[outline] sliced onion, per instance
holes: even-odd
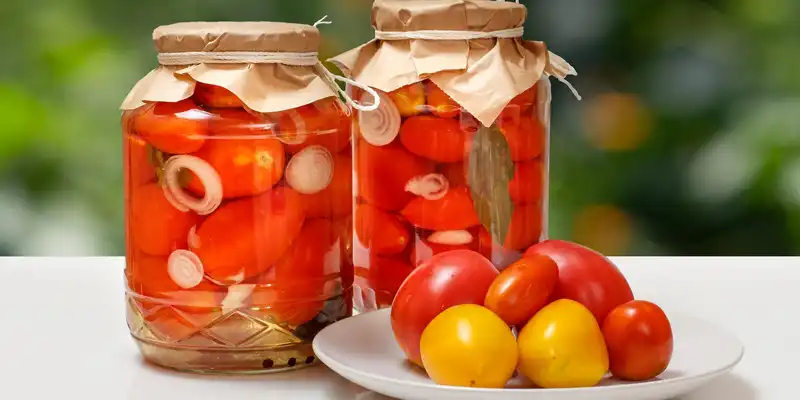
[[[471,243],[474,239],[472,234],[465,230],[453,230],[451,231],[436,231],[429,236],[427,240],[432,243],[447,245],[463,245]]]
[[[376,293],[372,288],[368,287],[364,289],[364,311],[374,311],[378,309],[378,304],[376,298]]]
[[[250,297],[255,288],[256,284],[238,284],[228,287],[228,291],[221,303],[222,310],[224,314],[240,308],[245,305],[245,301]]]
[[[389,144],[396,138],[399,133],[402,121],[399,111],[394,103],[387,94],[378,91],[380,98],[380,105],[375,111],[359,111],[359,124],[361,135],[367,142],[375,146],[383,146]],[[365,104],[369,102],[371,97],[368,93],[364,93],[361,97],[360,101]]]
[[[283,143],[289,145],[298,145],[303,143],[307,140],[309,135],[304,118],[295,110],[291,110],[286,113],[292,120],[294,124],[294,136],[285,136],[279,131],[275,138]]]
[[[285,178],[288,185],[298,192],[304,194],[313,194],[322,191],[331,183],[333,176],[334,162],[333,157],[329,151],[324,147],[319,145],[313,145],[305,148],[293,156],[287,164],[285,172]]]
[[[164,193],[168,201],[181,211],[192,210],[201,215],[211,214],[221,204],[223,196],[222,182],[216,170],[205,161],[197,157],[189,155],[176,155],[168,159],[164,166],[165,185],[163,187]],[[194,173],[204,187],[205,195],[202,199],[198,199],[186,193],[181,187],[179,181],[179,174],[181,169],[187,169]]]
[[[163,193],[167,201],[174,207],[178,210],[182,212],[188,212],[190,209],[183,204],[178,201],[173,195],[171,191],[165,183],[162,187]]]
[[[188,246],[192,249],[196,249],[200,247],[201,245],[200,239],[196,232],[196,225],[194,225],[189,231],[188,235],[187,236],[187,240]]]
[[[353,304],[358,313],[363,313],[377,310],[378,306],[377,304],[375,291],[371,288],[369,283],[364,278],[356,276],[353,287]]]
[[[364,311],[364,305],[363,296],[361,288],[358,284],[354,284],[352,288],[353,290],[353,303],[354,313],[356,313]]]
[[[444,175],[434,173],[415,177],[409,180],[405,187],[406,191],[425,198],[429,200],[438,200],[445,196],[449,188],[449,183]]]
[[[184,289],[189,289],[194,287],[201,283],[203,279],[204,271],[203,264],[196,254],[188,250],[179,249],[172,252],[168,259],[168,274],[175,284]]]

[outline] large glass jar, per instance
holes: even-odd
[[[382,99],[379,110],[358,113],[354,149],[355,174],[354,249],[355,281],[354,306],[360,311],[389,307],[402,282],[414,269],[438,253],[456,249],[468,249],[481,253],[500,270],[519,259],[527,248],[547,237],[550,75],[562,79],[571,71],[567,64],[546,50],[545,44],[508,37],[508,30],[521,29],[526,13],[524,5],[508,2],[425,3],[396,0],[378,0],[373,7],[373,24],[378,39],[333,59],[347,73],[357,81],[380,90]],[[467,40],[472,34],[502,31],[504,36]],[[356,88],[350,89],[357,98],[363,94]]]
[[[139,82],[151,92],[140,105],[127,102],[123,116],[127,258],[127,312],[130,331],[145,358],[159,365],[182,370],[206,372],[253,373],[290,369],[316,363],[310,342],[320,329],[351,314],[350,288],[353,280],[351,235],[352,227],[351,119],[349,111],[326,85],[312,90],[296,81],[282,82],[277,78],[264,86],[281,86],[286,98],[285,106],[263,107],[251,86],[239,95],[220,85],[196,81],[189,97],[155,101],[152,94],[180,86],[183,76],[173,81],[167,78],[177,75],[172,67],[162,66],[155,73],[166,79]],[[206,25],[184,26],[161,28],[160,40],[190,42],[186,37],[232,45],[226,51],[243,51],[254,46],[252,25],[225,24],[217,31]],[[308,51],[306,44],[287,49],[257,38],[264,47],[252,51]],[[292,26],[263,24],[259,29],[279,35],[291,32]],[[292,66],[293,73],[312,82],[314,71]],[[263,77],[266,69],[291,69],[273,64],[252,66]],[[296,29],[308,36],[315,37],[315,28],[299,25]],[[246,68],[241,68],[243,80],[252,77]],[[231,69],[228,63],[219,69],[225,73]],[[236,40],[250,47],[230,44]]]

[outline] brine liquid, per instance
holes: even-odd
[[[257,373],[296,368],[317,362],[309,345],[315,334],[326,326],[351,314],[352,258],[352,184],[350,134],[351,116],[332,97],[300,108],[268,115],[251,113],[234,100],[229,101],[198,91],[204,97],[173,103],[151,104],[123,115],[127,258],[126,270],[128,326],[146,359],[170,368],[213,373]]]
[[[384,98],[399,114],[400,133],[392,140],[384,133],[392,129],[392,111],[384,110],[383,119],[358,117],[359,133],[354,141],[355,171],[354,251],[355,279],[355,307],[362,311],[388,307],[404,279],[418,266],[435,255],[452,249],[470,249],[481,253],[501,269],[519,259],[527,248],[544,239],[546,234],[547,150],[548,129],[542,109],[549,101],[549,87],[541,82],[510,102],[491,127],[483,126],[429,80],[401,88]]]

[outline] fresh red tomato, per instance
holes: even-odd
[[[616,266],[603,255],[593,250],[575,243],[556,240],[547,240],[530,247],[525,253],[525,257],[539,254],[548,256],[555,261],[559,268],[559,282],[554,293],[554,299],[566,298],[579,302],[588,308],[595,317],[600,325],[611,310],[618,306],[634,299],[632,291],[626,279]]]
[[[482,305],[490,286],[499,273],[492,263],[479,253],[469,250],[453,250],[434,256],[413,271],[401,285],[393,302],[391,312],[391,323],[396,340],[411,361],[421,367],[420,342],[422,333],[426,327],[439,313],[452,306],[463,304],[471,304]]]
[[[496,314],[509,325],[519,325],[525,323],[546,305],[558,282],[558,267],[553,260],[546,256],[534,255],[523,259],[514,263],[500,273],[490,287],[485,299],[485,306]]]
[[[615,377],[625,380],[638,381],[651,379],[664,372],[670,363],[673,351],[673,336],[671,326],[667,316],[661,308],[650,302],[637,300],[626,303],[616,308],[607,316],[603,326],[603,333],[608,347],[610,362],[610,370]]]

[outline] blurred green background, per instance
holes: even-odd
[[[522,0],[529,8],[526,38],[546,41],[552,50],[572,63],[580,74],[570,80],[585,98],[578,103],[563,85],[554,84],[550,237],[575,240],[613,255],[800,255],[800,0]],[[156,64],[150,33],[158,25],[191,20],[272,20],[312,23],[327,13],[334,24],[324,26],[323,56],[330,56],[371,39],[369,20],[370,0],[25,0],[0,1],[0,186],[0,255],[121,255],[124,251],[121,148],[118,106],[130,88]]]

